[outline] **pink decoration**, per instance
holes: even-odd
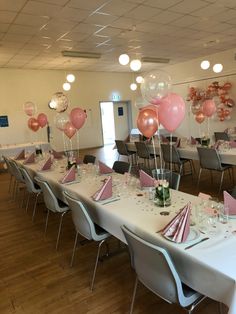
[[[236,215],[236,199],[229,194],[229,193],[225,191],[223,192],[224,200],[224,205],[227,206],[228,206],[228,211],[229,215]]]
[[[98,162],[99,170],[100,174],[105,174],[112,173],[113,171],[113,169],[112,169],[102,162],[100,161]]]
[[[151,109],[145,109],[144,107],[144,109],[140,111],[138,117],[137,122],[137,126],[139,130],[145,137],[149,138],[153,136],[156,132],[158,129],[158,119],[157,115],[155,111]]]
[[[48,122],[48,120],[46,114],[42,113],[40,113],[37,118],[37,120],[39,124],[40,127],[42,128],[46,126]]]
[[[24,164],[28,164],[36,162],[35,161],[35,153],[34,152],[32,153],[25,159]]]
[[[190,214],[191,210],[190,203],[189,203],[184,207],[180,210],[180,211],[167,225],[163,230],[162,233],[165,237],[169,238],[173,241],[179,243],[184,242],[186,241],[190,231]]]
[[[184,118],[185,114],[185,103],[181,96],[178,95],[174,93],[169,93],[166,97],[162,98],[159,109],[159,122],[163,125],[165,129],[171,132],[175,131],[180,125]]]
[[[140,185],[142,187],[153,187],[155,183],[155,179],[150,176],[145,172],[142,170],[139,171]]]
[[[104,200],[109,198],[112,197],[112,178],[110,175],[105,181],[102,186],[92,197],[95,201]]]
[[[87,116],[83,109],[79,108],[73,108],[70,114],[70,120],[72,124],[75,128],[79,130],[84,124]]]
[[[67,122],[65,125],[64,132],[66,136],[70,139],[73,137],[76,132],[76,130],[72,124],[71,122]]]
[[[20,151],[17,155],[16,155],[14,159],[17,160],[21,160],[25,159],[25,150]]]
[[[64,183],[62,184],[70,182],[75,181],[76,177],[76,175],[75,166],[72,166],[67,172],[61,180],[60,181],[59,179],[60,183]]]
[[[216,112],[216,107],[215,102],[211,99],[207,99],[209,100],[205,100],[202,107],[202,111],[205,116],[210,117]]]

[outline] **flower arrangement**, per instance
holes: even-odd
[[[166,180],[157,180],[155,184],[155,202],[157,206],[159,206],[164,207],[162,206],[167,206],[171,205],[171,200],[169,186],[169,182]]]

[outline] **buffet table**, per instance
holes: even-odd
[[[35,142],[31,143],[13,144],[5,145],[1,145],[0,148],[0,161],[3,161],[2,156],[10,157],[15,156],[21,151],[24,149],[26,153],[31,153],[36,150],[34,149],[37,147],[41,148],[43,152],[48,152],[50,149],[50,144],[46,142]]]
[[[236,237],[235,233],[236,227],[236,220],[231,219],[229,224],[222,224],[216,221],[216,228],[213,236],[210,232],[199,232],[198,226],[193,226],[191,230],[193,234],[192,240],[185,243],[177,244],[170,241],[163,237],[158,231],[163,228],[178,211],[190,201],[197,208],[205,206],[200,198],[192,195],[177,191],[171,190],[172,205],[166,209],[171,213],[167,216],[162,215],[163,208],[157,207],[149,197],[148,191],[142,190],[140,188],[139,182],[136,178],[132,178],[127,186],[125,183],[124,176],[112,172],[113,188],[113,199],[109,200],[94,202],[91,197],[98,189],[101,185],[106,175],[98,175],[96,166],[86,165],[81,166],[79,171],[80,175],[78,178],[79,182],[74,182],[67,184],[61,184],[57,181],[62,177],[65,172],[65,161],[61,161],[54,165],[52,170],[42,172],[38,171],[39,164],[24,165],[29,171],[33,177],[36,175],[47,181],[51,186],[56,196],[65,201],[62,193],[65,189],[72,195],[81,199],[86,203],[93,220],[99,225],[105,229],[114,236],[124,242],[125,240],[120,227],[125,225],[146,239],[167,249],[171,256],[183,282],[203,294],[213,299],[228,305],[230,314],[236,314]],[[203,242],[188,250],[184,250],[188,245],[198,241],[205,237],[210,237],[207,241]]]

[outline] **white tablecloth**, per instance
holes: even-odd
[[[156,232],[166,225],[175,214],[188,202],[199,203],[200,199],[198,197],[178,191],[172,191],[172,204],[169,208],[172,213],[168,216],[159,215],[163,209],[154,205],[147,197],[147,192],[141,191],[138,184],[122,189],[122,176],[117,174],[112,174],[113,180],[113,189],[115,193],[121,193],[120,200],[104,205],[100,202],[94,202],[91,197],[101,185],[103,179],[107,176],[102,176],[96,175],[87,169],[83,171],[83,175],[79,183],[64,185],[58,183],[58,181],[64,174],[59,172],[65,170],[58,164],[56,170],[41,172],[37,172],[39,164],[25,165],[31,172],[32,176],[36,174],[48,181],[57,196],[63,200],[62,191],[67,190],[73,195],[81,198],[88,206],[91,215],[94,221],[120,240],[126,242],[119,226],[125,225],[152,242],[167,248],[173,259],[182,281],[194,289],[208,296],[229,306],[229,314],[236,314],[236,289],[235,285],[236,279],[236,236],[232,231],[236,229],[236,220],[231,220],[230,226],[217,223],[217,234],[213,235],[203,234],[199,233],[199,237],[196,241],[203,237],[209,236],[210,239],[188,250],[184,250],[188,243],[177,244],[169,241]]]
[[[197,149],[195,146],[187,146],[183,148],[177,148],[179,152],[181,158],[186,158],[194,160],[199,160]],[[231,165],[236,165],[236,148],[232,148],[228,150],[223,152],[219,152],[222,163],[228,164]],[[134,143],[127,143],[127,145],[128,149],[132,151],[136,151]],[[154,150],[153,145],[148,145],[148,147],[151,153],[154,153]],[[156,154],[159,154],[159,146],[155,145],[155,150]]]
[[[35,142],[31,143],[14,144],[8,145],[1,145],[0,148],[0,161],[2,160],[2,156],[10,157],[15,156],[21,151],[24,149],[26,153],[30,153],[34,151],[37,146],[41,148],[43,152],[48,152],[50,149],[50,144],[45,142]]]

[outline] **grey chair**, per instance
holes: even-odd
[[[131,165],[129,163],[122,161],[115,161],[113,165],[112,169],[117,173],[123,174],[127,172],[130,172],[131,168]]]
[[[173,172],[172,172],[168,169],[154,169],[153,168],[152,173],[153,178],[158,179],[160,180],[165,179],[169,182],[169,187],[172,189],[179,190],[180,179],[181,177],[179,173]]]
[[[115,140],[116,145],[119,156],[118,157],[118,162],[121,155],[122,156],[127,156],[128,160],[129,163],[133,163],[134,162],[133,158],[136,154],[137,153],[133,151],[129,151],[125,142],[126,141],[120,140]]]
[[[136,273],[136,278],[130,310],[130,314],[133,313],[133,310],[137,287],[139,281],[146,287],[154,293],[169,303],[175,303],[186,309],[189,314],[191,314],[196,305],[197,305],[206,297],[182,283],[172,260],[167,251],[163,248],[148,242],[131,231],[127,227],[123,226],[121,227],[127,242],[131,259],[131,264]]]
[[[90,163],[93,164],[95,163],[96,157],[92,155],[85,155],[83,159],[83,163],[86,164]]]
[[[229,135],[225,132],[214,132],[215,139],[216,143],[218,140],[230,141]]]
[[[230,176],[230,169],[232,172],[232,178],[234,182],[233,169],[234,168],[230,165],[222,164],[220,158],[218,151],[214,148],[201,147],[197,147],[199,158],[200,163],[200,167],[198,176],[198,180],[197,185],[199,186],[200,179],[202,171],[202,169],[205,169],[210,170],[211,174],[211,181],[212,179],[212,170],[217,171],[221,173],[220,183],[218,193],[220,193],[222,186],[225,171],[228,170]]]
[[[46,233],[48,225],[49,214],[50,212],[55,213],[59,213],[60,215],[60,220],[57,237],[56,246],[56,251],[58,248],[61,232],[62,224],[64,215],[69,211],[69,207],[55,196],[51,188],[47,182],[38,177],[35,177],[35,180],[40,187],[42,191],[43,195],[43,198],[47,209],[47,213],[44,232]]]
[[[20,170],[25,181],[26,187],[28,194],[28,196],[26,204],[26,212],[27,212],[31,195],[35,195],[35,199],[33,208],[32,217],[32,223],[34,220],[36,209],[38,198],[42,191],[39,185],[35,183],[31,177],[26,169],[22,167]]]
[[[154,159],[154,155],[150,153],[150,152],[145,142],[135,142],[136,152],[137,150],[138,164],[140,158],[144,160],[144,165],[150,169],[151,169],[150,160],[152,160]]]
[[[106,239],[110,237],[109,233],[97,225],[93,222],[85,206],[80,200],[75,198],[68,194],[68,192],[64,191],[64,195],[67,201],[72,212],[72,219],[75,227],[76,233],[73,250],[71,261],[71,268],[73,265],[76,248],[78,240],[78,236],[79,234],[88,240],[93,240],[99,242],[96,260],[93,273],[90,289],[93,290],[97,267],[101,248],[103,243],[106,243]],[[107,251],[108,253],[108,246]]]
[[[193,162],[191,159],[181,158],[177,149],[175,145],[167,144],[162,143],[161,146],[162,154],[164,162],[164,169],[167,163],[168,164],[170,168],[170,164],[177,165],[179,170],[180,175],[185,174],[184,168],[184,164],[189,163],[190,167],[190,173],[188,174],[193,174],[194,170]]]

